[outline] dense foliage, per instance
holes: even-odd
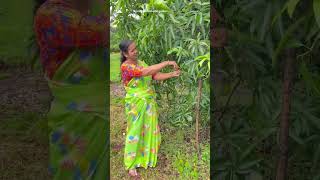
[[[167,111],[161,119],[168,121],[178,126],[190,126],[194,121],[194,104],[196,103],[198,80],[204,80],[204,84],[202,93],[201,112],[203,122],[209,123],[209,86],[210,58],[209,33],[210,11],[210,5],[209,1],[186,1],[182,0],[172,1],[165,1],[155,0],[148,3],[143,3],[143,1],[135,1],[134,3],[123,0],[119,0],[116,4],[111,2],[112,11],[111,14],[114,15],[113,23],[116,27],[116,32],[121,39],[131,39],[135,41],[139,49],[140,59],[151,65],[167,60],[173,60],[177,61],[182,71],[182,75],[177,79],[172,79],[157,85],[157,89],[159,96],[159,105],[164,106]]]
[[[283,98],[286,93],[283,88],[288,79],[283,79],[285,66],[292,66],[292,91],[290,105],[288,154],[288,179],[319,179],[320,159],[320,105],[320,65],[318,59],[320,52],[320,1],[284,0],[275,1],[261,0],[256,1],[248,0],[217,0],[214,5],[224,20],[217,25],[228,28],[228,43],[225,47],[215,49],[215,87],[214,120],[213,140],[215,152],[213,167],[215,175],[218,179],[274,179],[277,175],[277,165],[280,154],[279,147],[286,146],[279,141],[280,137],[279,133],[281,117]],[[293,58],[293,64],[285,63],[288,58]]]

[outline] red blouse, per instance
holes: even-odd
[[[126,86],[133,77],[141,77],[142,75],[142,68],[144,67],[137,65],[133,64],[123,63],[121,66],[122,80],[124,85]]]
[[[35,32],[40,49],[40,57],[42,65],[48,77],[52,78],[55,72],[72,51],[76,48],[83,48],[103,46],[107,46],[108,27],[109,21],[107,17],[103,15],[99,16],[84,16],[77,10],[72,7],[68,0],[47,0],[37,11],[34,21],[34,26]]]
[[[124,85],[126,86],[133,77],[141,77],[142,75],[142,70],[143,66],[141,66],[133,64],[123,63],[121,66],[121,72],[122,76],[121,74],[122,80]],[[153,74],[152,77],[153,80],[155,78],[153,77],[157,74]]]

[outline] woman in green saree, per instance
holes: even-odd
[[[127,122],[127,132],[125,141],[124,162],[126,170],[129,170],[129,176],[139,176],[135,168],[142,167],[146,168],[149,167],[155,167],[157,162],[157,154],[159,150],[161,140],[160,129],[158,123],[158,113],[154,88],[151,83],[151,79],[158,80],[165,80],[171,78],[180,76],[180,71],[178,65],[173,61],[166,61],[155,65],[149,66],[144,62],[137,59],[138,54],[135,43],[129,40],[126,40],[121,42],[119,46],[121,51],[121,66],[122,80],[126,90],[125,103],[125,110]],[[161,73],[160,70],[169,65],[174,67],[175,71],[168,73]]]
[[[37,11],[34,23],[36,35],[40,50],[40,56],[43,68],[47,78],[51,92],[54,98],[51,104],[50,112],[47,114],[48,122],[50,143],[49,152],[49,173],[53,179],[61,179],[65,180],[72,179],[108,179],[109,163],[107,150],[108,146],[107,139],[107,130],[108,124],[106,110],[106,101],[108,97],[107,90],[107,59],[108,52],[106,50],[109,18],[103,14],[98,16],[89,15],[88,10],[89,0],[47,0],[41,5]]]

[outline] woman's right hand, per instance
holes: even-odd
[[[172,65],[173,66],[175,70],[179,70],[179,68],[178,64],[174,61],[168,61],[168,65]]]
[[[181,72],[180,70],[175,70],[177,71],[172,72],[172,77],[179,77]]]

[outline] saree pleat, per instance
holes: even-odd
[[[79,50],[70,55],[59,68],[52,79],[48,80],[51,91],[54,98],[48,116],[48,124],[50,132],[49,136],[50,140],[50,153],[49,172],[54,179],[107,179],[108,164],[107,161],[107,131],[106,98],[108,98],[106,90],[108,76],[106,69],[108,68],[102,58],[102,50],[92,51],[81,51]],[[86,56],[82,55],[86,52]]]

